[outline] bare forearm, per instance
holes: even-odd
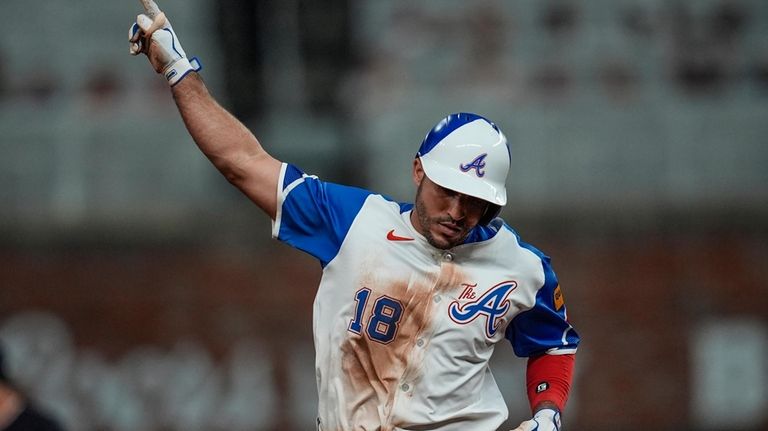
[[[250,131],[238,120],[217,103],[209,93],[202,80],[196,73],[192,73],[172,88],[174,99],[188,131],[199,148],[223,175],[263,209],[269,216],[274,218],[276,201],[275,190],[280,163],[269,155]]]
[[[173,88],[173,96],[188,131],[198,146],[217,168],[223,171],[229,170],[238,157],[256,157],[267,154],[252,133],[239,121],[217,103],[209,93],[202,80],[197,74],[191,74]],[[230,172],[223,172],[226,176]]]

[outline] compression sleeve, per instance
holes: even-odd
[[[575,354],[553,355],[544,354],[528,358],[526,377],[528,397],[532,412],[541,402],[548,401],[553,402],[562,413],[566,404],[571,386],[575,358]]]

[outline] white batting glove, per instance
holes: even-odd
[[[534,417],[530,420],[524,421],[517,428],[511,431],[562,431],[561,424],[560,413],[553,409],[542,409],[535,413]]]
[[[136,21],[129,30],[130,54],[135,55],[142,53],[146,54],[155,71],[163,75],[171,86],[175,85],[192,71],[198,71],[203,68],[196,57],[188,59],[169,21],[163,12],[158,12],[153,19],[145,14],[138,15]]]

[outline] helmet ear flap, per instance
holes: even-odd
[[[489,203],[484,213],[479,220],[478,224],[482,226],[486,226],[494,219],[498,216],[501,211],[502,207],[501,206]]]

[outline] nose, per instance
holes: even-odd
[[[450,199],[447,211],[448,215],[455,221],[462,220],[466,215],[466,202],[461,196],[457,194]]]

